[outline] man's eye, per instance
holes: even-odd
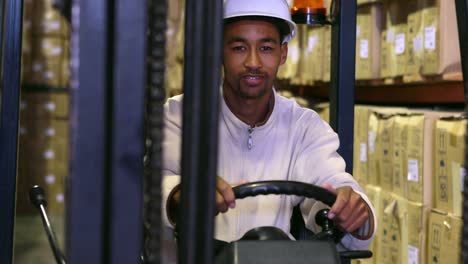
[[[237,52],[244,51],[247,49],[243,46],[236,46],[232,48],[234,51],[239,51]]]
[[[273,49],[273,47],[267,46],[263,46],[262,48],[261,46],[261,51],[272,51]]]

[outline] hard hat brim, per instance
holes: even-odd
[[[293,39],[296,34],[297,30],[297,25],[292,21],[287,20],[277,15],[269,13],[254,12],[248,13],[250,12],[241,12],[239,13],[233,13],[229,15],[224,17],[224,20],[232,18],[243,17],[253,17],[251,16],[260,17],[267,17],[279,19],[283,21],[288,25],[289,29],[289,34],[284,37],[283,43],[285,43],[289,42]]]

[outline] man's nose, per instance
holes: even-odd
[[[257,50],[251,50],[248,54],[244,63],[244,66],[249,69],[258,69],[262,67],[262,62]]]

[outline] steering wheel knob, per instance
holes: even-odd
[[[333,241],[337,244],[345,234],[337,228],[332,220],[328,218],[329,209],[323,209],[319,211],[318,211],[315,217],[315,220],[318,225],[322,228],[322,231],[315,236],[315,239],[320,240],[324,240]]]

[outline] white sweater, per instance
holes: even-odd
[[[372,206],[367,197],[352,176],[345,172],[345,162],[336,152],[339,146],[339,140],[336,133],[312,110],[300,107],[298,104],[275,93],[275,101],[273,111],[265,125],[253,128],[239,120],[230,110],[222,97],[220,101],[219,132],[218,175],[230,183],[237,183],[244,179],[250,182],[268,180],[288,180],[304,182],[320,186],[324,183],[328,183],[334,187],[350,186],[363,197],[372,209],[375,235],[377,221]],[[313,200],[295,196],[277,195],[267,195],[236,200],[236,208],[216,217],[215,238],[226,241],[237,240],[250,229],[261,226],[277,226],[289,234],[292,208],[302,201],[301,207],[307,227],[313,231],[317,231],[314,218],[315,212],[324,206]],[[165,121],[163,197],[162,202],[163,212],[165,212],[167,199],[170,192],[180,181],[180,159],[182,124],[182,95],[169,99],[165,106]],[[348,234],[343,239],[339,249],[366,249],[371,240],[359,240]],[[369,234],[369,220],[360,230],[361,235]],[[170,225],[166,216],[165,223]]]

